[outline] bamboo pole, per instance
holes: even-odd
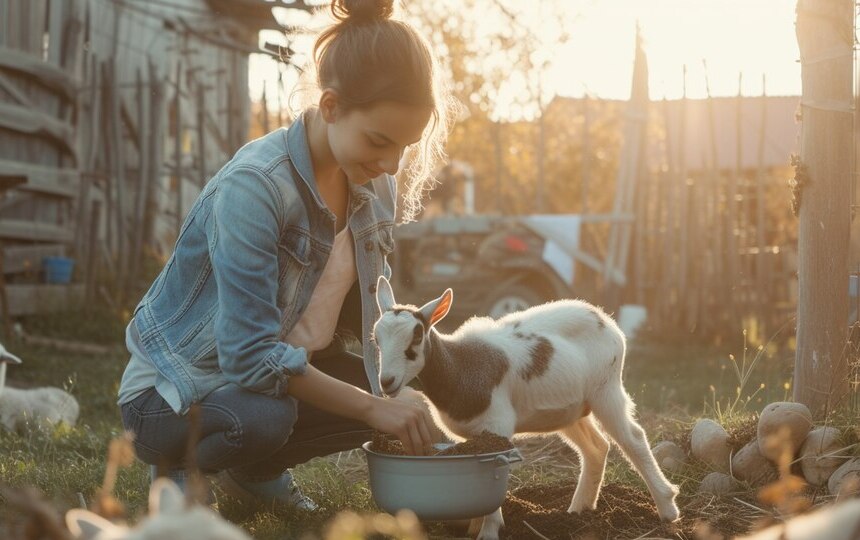
[[[815,418],[824,418],[831,408],[841,405],[848,395],[849,364],[842,351],[846,345],[849,305],[847,291],[849,271],[848,252],[850,229],[851,176],[853,167],[853,97],[852,93],[853,59],[853,2],[849,0],[798,0],[796,29],[801,58],[802,100],[801,148],[795,193],[799,202],[799,292],[797,346],[795,365],[794,399],[809,406]]]

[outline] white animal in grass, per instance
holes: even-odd
[[[178,487],[170,480],[162,477],[153,482],[149,496],[149,515],[133,528],[115,524],[88,510],[80,509],[72,509],[66,513],[66,523],[74,538],[81,540],[157,540],[172,539],[195,540],[252,540],[243,530],[221,518],[218,514],[209,508],[198,504],[187,505],[185,497]]]
[[[63,422],[74,427],[79,414],[79,405],[73,396],[61,389],[52,387],[45,387],[29,389],[21,389],[6,387],[5,383],[7,363],[22,364],[21,359],[7,351],[4,346],[0,343],[0,423],[5,428],[13,431],[26,424],[38,426],[46,424],[53,425]]]
[[[626,346],[625,337],[615,322],[599,308],[578,300],[555,301],[496,319],[472,318],[451,334],[443,334],[433,327],[448,314],[453,298],[451,288],[422,307],[396,304],[390,283],[382,276],[377,283],[377,300],[381,314],[373,330],[380,352],[380,387],[392,397],[417,376],[426,395],[438,411],[437,418],[453,433],[466,439],[486,431],[510,438],[521,433],[558,433],[581,457],[582,469],[568,512],[575,513],[596,507],[610,444],[594,421],[614,440],[644,480],[663,521],[675,521],[680,515],[674,500],[679,490],[665,478],[652,454],[644,431],[634,419],[634,404],[621,383]],[[478,538],[484,540],[496,539],[503,521],[500,509],[484,518]]]

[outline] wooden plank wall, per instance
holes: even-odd
[[[135,289],[144,244],[166,258],[172,249],[179,225],[204,184],[246,139],[249,113],[247,55],[256,43],[256,34],[212,13],[205,0],[175,0],[156,4],[143,0],[0,0],[0,181],[0,186],[20,185],[0,196],[0,240],[17,245],[58,240],[78,262],[78,280],[93,282],[85,276],[101,266],[113,274],[114,291],[87,291],[122,302],[125,289]],[[39,77],[22,75],[27,69]],[[37,224],[26,234],[28,222]],[[229,41],[240,47],[224,46]]]
[[[719,168],[712,165],[720,162],[715,150],[700,160],[708,166],[690,165],[685,145],[684,113],[673,117],[665,113],[651,120],[662,125],[667,141],[661,162],[652,175],[646,177],[637,190],[637,222],[642,234],[634,249],[642,255],[634,258],[637,264],[629,274],[638,278],[628,295],[631,300],[648,306],[652,328],[660,334],[689,334],[721,340],[738,340],[745,330],[755,335],[753,343],[761,343],[781,332],[786,339],[792,332],[785,332],[785,325],[791,321],[797,301],[796,256],[797,223],[791,214],[786,180],[791,174],[789,167],[768,167],[764,165],[764,153],[768,138],[766,131],[767,99],[763,98],[745,98],[737,104],[736,126],[738,141],[751,115],[761,118],[755,133],[742,135],[753,144],[739,144],[734,168]]]

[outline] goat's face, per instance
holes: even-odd
[[[377,301],[381,315],[374,327],[373,334],[380,352],[380,385],[384,393],[394,398],[404,386],[421,373],[426,363],[425,352],[430,329],[447,314],[450,308],[453,294],[450,288],[443,295],[419,308],[412,306],[396,304],[390,283],[381,275],[377,285]]]

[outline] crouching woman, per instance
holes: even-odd
[[[446,134],[448,97],[441,92],[434,57],[426,42],[407,24],[391,19],[393,0],[335,0],[330,7],[338,22],[321,33],[314,49],[319,98],[288,129],[280,128],[244,146],[207,184],[184,221],[172,255],[135,310],[125,336],[131,357],[120,384],[119,403],[125,428],[133,432],[138,457],[182,484],[188,462],[189,409],[196,404],[198,439],[190,456],[204,473],[215,473],[228,490],[261,502],[313,510],[316,506],[294,485],[289,468],[315,457],[359,446],[374,428],[398,436],[409,453],[424,454],[438,434],[418,395],[406,404],[380,397],[375,345],[369,335],[378,314],[375,298],[377,277],[391,273],[385,258],[393,248],[392,230],[397,200],[395,178],[407,147],[414,146],[406,193],[406,216],[414,214]],[[347,327],[362,341],[362,357],[346,351],[335,330]]]

